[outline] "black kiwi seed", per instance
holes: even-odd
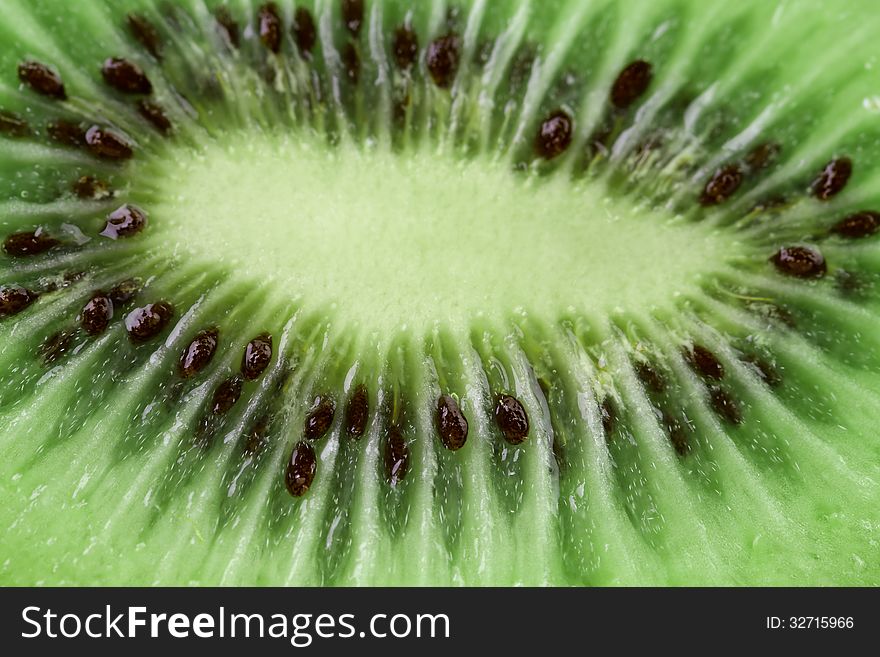
[[[172,131],[173,125],[162,107],[157,103],[147,100],[140,100],[138,103],[138,113],[145,119],[157,130],[163,135],[167,135]]]
[[[818,199],[822,201],[826,201],[837,195],[845,188],[852,173],[853,168],[853,164],[850,158],[846,157],[834,158],[826,164],[818,175],[811,184],[811,192]]]
[[[295,42],[301,54],[310,53],[313,49],[317,40],[317,34],[315,24],[311,13],[305,7],[298,7],[294,15],[292,26],[292,34]]]
[[[761,170],[771,165],[776,159],[781,151],[781,146],[773,142],[763,142],[754,147],[745,157],[745,164],[753,171]]]
[[[806,246],[781,247],[770,259],[779,271],[784,274],[800,278],[822,278],[828,270],[824,257],[820,251],[814,247]]]
[[[181,377],[188,378],[193,376],[204,369],[212,361],[218,345],[218,329],[213,327],[199,332],[190,343],[182,352],[178,364],[178,370]]]
[[[92,176],[82,176],[73,183],[72,189],[76,196],[82,199],[98,200],[110,196],[110,191],[108,185],[104,182]]]
[[[646,362],[639,362],[635,367],[636,374],[641,383],[651,390],[656,393],[661,393],[665,390],[666,382],[662,375],[654,368]]]
[[[152,94],[152,85],[146,74],[137,64],[123,58],[113,57],[105,60],[102,67],[102,75],[105,82],[110,86],[124,93],[137,94]]]
[[[347,78],[351,84],[357,84],[360,73],[360,59],[356,47],[351,43],[347,43],[342,49],[340,54],[343,68]]]
[[[115,286],[109,291],[108,296],[115,305],[124,305],[133,299],[141,291],[141,282],[137,279],[126,279]]]
[[[0,288],[0,318],[8,317],[17,314],[32,304],[38,298],[37,294],[23,287],[16,285],[2,285]]]
[[[135,38],[146,50],[151,55],[157,60],[161,60],[161,53],[160,38],[158,32],[155,27],[149,20],[142,16],[136,14],[132,14],[127,17],[127,22],[130,32]]]
[[[608,440],[612,436],[616,423],[616,408],[611,398],[607,397],[600,405],[600,417],[604,434]]]
[[[21,81],[29,86],[35,91],[41,94],[62,100],[66,100],[67,96],[63,82],[59,74],[44,64],[34,61],[24,61],[18,65],[18,76]]]
[[[235,48],[239,48],[240,43],[239,30],[239,24],[234,20],[227,7],[221,5],[215,12],[215,19],[219,28],[225,35],[230,45]]]
[[[85,142],[89,150],[95,155],[104,159],[119,160],[132,158],[133,152],[132,146],[128,139],[121,134],[111,129],[93,125],[86,131],[85,138]]]
[[[364,434],[368,418],[369,406],[367,391],[364,385],[358,385],[354,391],[346,407],[346,416],[345,421],[347,434],[354,439],[358,439]]]
[[[212,413],[215,415],[223,415],[231,409],[239,399],[242,391],[242,378],[238,376],[234,376],[227,379],[220,383],[215,390],[212,399]]]
[[[712,352],[706,348],[695,343],[690,350],[685,350],[684,353],[685,358],[695,372],[709,379],[719,380],[723,378],[725,374],[725,370],[722,364]]]
[[[357,37],[362,27],[364,16],[364,11],[363,0],[341,0],[341,12],[343,23],[352,36]]]
[[[742,171],[738,165],[734,164],[730,164],[716,170],[706,183],[699,200],[701,205],[706,207],[721,204],[733,195],[738,189],[742,183],[743,177]]]
[[[262,5],[258,11],[258,27],[259,37],[264,46],[273,53],[279,53],[281,47],[282,23],[277,4],[273,2],[269,2]]]
[[[528,436],[530,426],[527,414],[523,406],[514,396],[503,394],[498,396],[494,411],[494,415],[497,425],[501,431],[504,438],[507,442],[513,445],[521,444]]]
[[[242,358],[241,367],[241,372],[245,379],[252,381],[258,379],[267,367],[272,357],[272,336],[267,333],[263,333],[251,340],[246,347]]]
[[[710,390],[710,398],[713,410],[720,418],[730,424],[737,425],[741,424],[743,420],[739,406],[730,393],[718,386],[713,386]]]
[[[86,144],[86,131],[80,124],[62,119],[53,121],[47,124],[47,135],[54,141],[60,144],[68,146],[79,147]]]
[[[390,485],[394,487],[404,479],[408,473],[410,453],[407,443],[399,426],[393,423],[387,431],[384,454],[384,458],[386,477]]]
[[[16,114],[4,110],[0,110],[0,134],[12,137],[21,137],[29,134],[29,128],[27,122]]]
[[[113,302],[108,296],[101,292],[96,292],[92,297],[84,306],[80,314],[80,324],[83,329],[88,335],[95,336],[103,333],[107,328],[113,316],[114,310]]]
[[[571,143],[573,135],[573,121],[569,114],[561,109],[557,109],[549,114],[541,123],[535,138],[534,145],[535,152],[538,156],[548,160],[552,159],[564,153]]]
[[[831,232],[842,237],[853,239],[866,237],[875,234],[880,226],[880,213],[869,211],[861,211],[850,215],[840,220],[832,227]]]
[[[452,85],[458,69],[460,54],[460,39],[454,34],[448,34],[432,41],[428,46],[426,53],[426,66],[435,85],[443,89],[448,89]]]
[[[41,359],[45,365],[50,365],[58,361],[69,349],[73,340],[74,332],[67,330],[61,330],[44,339],[39,348],[39,354]]]
[[[174,312],[173,306],[165,301],[159,301],[135,309],[126,316],[124,323],[130,339],[133,343],[141,343],[146,342],[157,336],[167,325],[173,316]]]
[[[308,491],[314,479],[317,468],[317,459],[313,448],[307,441],[300,441],[294,446],[285,474],[285,482],[288,492],[295,497],[300,497]]]
[[[412,29],[406,26],[396,28],[393,45],[393,52],[395,61],[398,67],[402,70],[410,70],[417,58],[418,54],[418,36]]]
[[[325,396],[317,398],[315,404],[304,422],[304,437],[309,440],[316,440],[322,438],[329,429],[333,421],[335,413],[335,403],[333,399]]]
[[[467,420],[454,397],[444,394],[439,397],[437,404],[437,423],[441,441],[448,450],[455,451],[463,447],[467,439],[469,427]]]
[[[52,237],[40,227],[34,231],[19,232],[11,234],[4,239],[3,246],[3,251],[9,255],[18,257],[23,256],[31,256],[43,253],[48,250],[60,244],[60,241]]]
[[[675,450],[680,456],[684,456],[690,451],[690,447],[686,432],[676,418],[668,414],[663,414],[662,424]]]
[[[652,79],[652,65],[644,60],[636,60],[626,66],[619,74],[612,86],[610,97],[611,103],[619,109],[625,109],[642,96],[649,86]]]
[[[148,219],[146,213],[141,208],[129,204],[125,204],[116,209],[108,215],[104,229],[99,234],[109,238],[115,240],[121,237],[129,237],[140,232],[146,227]]]

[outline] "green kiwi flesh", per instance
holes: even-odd
[[[880,410],[880,165],[880,101],[874,81],[878,16],[870,2],[649,0],[282,1],[146,0],[79,2],[8,0],[0,30],[0,318],[0,584],[524,585],[877,585],[880,581],[880,448],[874,424]]]

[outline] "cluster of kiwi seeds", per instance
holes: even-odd
[[[9,548],[0,558],[0,578],[7,582],[95,580],[157,582],[426,582],[625,583],[781,581],[864,581],[877,575],[877,526],[858,514],[877,501],[878,441],[849,424],[880,412],[875,235],[880,227],[877,117],[817,120],[836,109],[834,93],[806,80],[785,112],[774,98],[772,67],[760,64],[785,52],[738,32],[737,14],[696,35],[685,17],[695,3],[655,2],[649,39],[611,39],[639,3],[431,2],[416,10],[404,3],[355,0],[272,2],[143,2],[131,10],[93,4],[68,26],[61,3],[22,3],[4,18],[0,96],[0,432]],[[566,176],[573,184],[600,181],[619,195],[716,230],[744,247],[702,282],[699,293],[671,300],[657,314],[590,317],[573,312],[552,319],[521,315],[476,322],[465,340],[442,329],[415,340],[390,337],[377,355],[361,339],[332,332],[329,318],[297,312],[297,305],[218,265],[187,266],[169,245],[150,240],[157,187],[137,165],[243,128],[267,131],[314,130],[332,150],[343,138],[366,141],[387,133],[393,150],[417,140],[450,140],[461,158],[494,149],[526,185]],[[86,20],[108,35],[105,59],[75,55]],[[63,549],[40,531],[55,518],[71,534]],[[828,60],[846,59],[846,43],[835,43]],[[27,558],[53,566],[42,578]],[[25,42],[11,35],[21,29],[36,36]]]

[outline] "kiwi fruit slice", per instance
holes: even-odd
[[[7,0],[0,32],[0,528],[0,581],[6,584],[724,584],[880,584],[880,324],[880,98],[877,94],[877,11],[870,2],[675,0],[435,0],[411,3],[388,0],[139,0],[86,2]]]

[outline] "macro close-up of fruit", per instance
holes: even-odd
[[[880,13],[869,0],[84,0],[0,0],[0,585],[874,586],[880,584]]]

